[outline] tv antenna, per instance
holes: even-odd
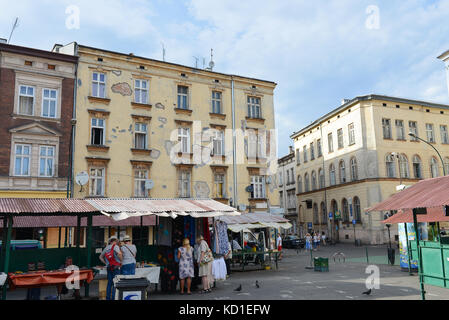
[[[10,40],[14,31],[18,26],[18,17],[16,17],[15,21],[12,28],[7,44],[8,43],[9,45],[10,41]]]
[[[165,47],[163,42],[161,42],[162,48],[162,54],[163,60],[165,63],[165,56],[166,52]]]
[[[198,69],[198,62],[199,58],[194,56],[193,57],[195,60],[195,68]]]
[[[215,66],[215,64],[213,60],[213,49],[211,49],[211,59],[209,63],[209,67],[205,69],[208,70],[212,71],[214,66]]]

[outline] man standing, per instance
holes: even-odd
[[[282,258],[282,239],[280,234],[279,232],[276,243],[277,249],[280,253],[279,256],[279,260],[283,259]]]
[[[131,243],[131,239],[130,236],[126,235],[123,239],[124,244],[121,246],[121,250],[123,255],[123,260],[121,270],[121,274],[124,275],[135,275],[136,261],[136,257],[137,249],[135,245]]]
[[[115,276],[120,274],[120,267],[123,260],[123,255],[118,245],[118,238],[115,236],[111,236],[108,241],[108,244],[101,254],[99,258],[101,262],[107,266],[107,276],[108,280],[106,296],[106,300],[115,300],[115,290],[113,280]]]

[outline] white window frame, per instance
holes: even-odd
[[[344,162],[343,160],[339,162],[339,168],[340,184],[346,183],[347,182],[346,177],[346,171],[345,160]]]
[[[149,174],[148,169],[134,169],[134,197],[148,197],[148,191],[145,186],[146,181],[148,180],[148,176]],[[142,192],[143,189],[143,194]]]
[[[265,177],[263,176],[251,176],[251,184],[253,188],[252,197],[254,199],[262,199],[266,197],[265,186]]]
[[[32,150],[32,145],[30,144],[15,144],[14,147],[14,176],[31,176],[31,170]],[[23,162],[24,157],[28,159],[28,170],[27,174],[23,174],[23,166],[24,160]],[[20,166],[20,172],[18,175],[16,172],[16,162],[19,157],[21,159]],[[30,153],[26,154],[23,153],[24,147],[28,147],[29,148],[29,152]],[[19,146],[22,147],[22,153],[20,154],[16,153]]]
[[[386,173],[387,177],[391,178],[395,178],[397,177],[396,170],[396,159],[394,155],[393,154],[389,154],[385,156]]]
[[[317,139],[317,156],[318,158],[322,156],[322,150],[321,143],[321,139]]]
[[[430,168],[431,178],[434,178],[439,177],[439,173],[438,160],[434,157],[432,157],[430,161]]]
[[[427,141],[431,143],[435,143],[434,125],[430,123],[426,123],[426,133]]]
[[[352,123],[348,125],[348,133],[349,141],[349,145],[351,145],[355,144],[355,130],[354,123]]]
[[[148,125],[145,123],[137,122],[136,124],[135,122],[134,139],[134,145],[135,149],[146,150],[148,150]],[[143,135],[144,137],[144,147],[142,148],[137,145],[137,139],[138,135]]]
[[[177,108],[180,109],[189,110],[189,87],[184,85],[178,85],[177,88]],[[180,88],[185,88],[187,92],[186,93],[182,92],[180,92]],[[184,97],[185,97],[185,105],[182,104],[183,99],[181,98]]]
[[[357,181],[358,179],[358,170],[357,159],[354,157],[353,156],[350,160],[351,172],[351,180],[353,181]]]
[[[422,166],[422,162],[420,157],[418,155],[414,155],[412,161],[413,170],[414,178],[421,179],[423,178]],[[416,167],[418,168],[419,172],[417,172]],[[420,174],[417,174],[418,173]]]
[[[329,167],[329,176],[330,184],[331,186],[336,185],[336,174],[335,165],[333,164],[332,163]]]
[[[416,121],[409,121],[409,131],[411,132],[416,136],[418,136],[418,125]],[[410,136],[410,141],[418,141],[418,139],[412,136]]]
[[[224,155],[224,132],[220,130],[215,129],[212,136],[212,140],[213,146],[212,155],[216,156],[220,156]]]
[[[312,141],[310,144],[310,149],[311,161],[315,159],[314,148],[314,144]]]
[[[448,129],[447,125],[440,125],[441,143],[444,144],[449,144],[449,136]]]
[[[405,140],[405,136],[404,121],[402,120],[395,120],[396,132],[397,136],[397,140]]]
[[[261,101],[260,97],[249,96],[247,97],[248,113],[248,117],[257,119],[262,118],[261,107]]]
[[[42,177],[53,177],[55,174],[55,154],[56,148],[53,146],[39,146],[39,176]],[[41,174],[42,169],[41,160],[45,160],[44,165],[44,170],[45,174]],[[51,174],[48,174],[49,165],[48,161],[52,162],[51,163]],[[52,150],[52,156],[49,156],[48,153],[49,150]],[[45,149],[45,155],[42,155],[42,150]]]
[[[190,128],[186,127],[179,127],[178,130],[178,140],[181,144],[181,148],[180,152],[183,153],[190,153]]]
[[[343,129],[341,129],[341,128],[337,130],[337,135],[338,149],[340,149],[344,148],[344,144]]]
[[[105,196],[105,176],[106,168],[104,167],[92,167],[90,168],[89,169],[89,196]],[[101,183],[101,193],[99,194],[97,193],[98,187],[98,183]],[[95,174],[92,174],[92,170],[95,170]],[[99,170],[101,173],[101,175],[98,175]],[[95,190],[94,194],[91,190]]]
[[[42,101],[41,112],[41,116],[47,118],[57,118],[58,116],[58,89],[44,88],[42,90]],[[50,115],[51,106],[51,102],[55,102],[55,114],[53,117],[51,116]],[[47,101],[48,101],[48,115],[44,115],[44,102]],[[45,90],[48,90],[49,92],[50,97],[45,97]],[[51,92],[53,91],[57,94],[55,94],[55,98],[51,98]]]
[[[102,135],[102,140],[100,145],[105,145],[105,140],[106,124],[106,120],[101,118],[91,118],[91,145],[97,145],[93,143],[93,130],[94,128],[101,129],[103,130]],[[104,121],[103,122],[103,126],[101,126],[97,123],[99,122],[98,120]],[[96,124],[95,125],[93,124],[94,120],[96,120]]]
[[[392,139],[391,121],[391,119],[383,118],[382,120],[383,138],[386,139]]]
[[[212,113],[219,114],[223,114],[222,101],[222,92],[220,91],[213,90],[212,93]]]
[[[226,192],[225,183],[226,177],[224,173],[214,173],[214,194],[215,198],[224,198],[225,196],[225,190]],[[221,190],[221,192],[219,192],[220,188]],[[221,183],[221,188],[220,186]]]
[[[35,86],[23,85],[19,85],[18,104],[17,114],[32,116],[34,116],[35,112],[36,97],[35,96],[36,89]],[[34,99],[33,100],[31,114],[21,113],[20,107],[21,105],[21,97],[30,98]],[[24,87],[26,88],[26,93],[24,94],[21,93],[21,88]],[[30,87],[33,91],[33,94],[31,95],[28,94],[28,90]]]
[[[135,103],[146,104],[148,104],[149,98],[149,82],[148,80],[140,79],[135,79],[134,84],[134,99]],[[145,93],[145,99],[142,99],[143,93]],[[144,88],[143,84],[147,85]]]
[[[92,94],[93,97],[102,98],[106,98],[106,83],[107,77],[106,73],[98,72],[92,72],[91,86]],[[101,90],[99,89],[103,86],[104,88],[104,94],[102,97],[100,94]],[[94,90],[94,84],[98,85],[97,86],[97,89],[95,93]],[[100,81],[101,75],[105,76],[104,77],[104,81]],[[94,75],[96,74],[97,76],[97,80],[94,80]]]
[[[334,134],[330,133],[328,135],[328,152],[330,153],[334,151],[333,142],[333,135]]]
[[[178,189],[179,197],[182,198],[190,198],[191,194],[191,171],[181,170],[179,172]]]
[[[303,161],[304,163],[308,162],[307,151],[307,146],[303,146],[303,159],[304,157]]]

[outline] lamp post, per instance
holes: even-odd
[[[446,176],[445,165],[441,155],[439,152],[432,144],[425,140],[418,137],[415,133],[411,132],[409,132],[409,136],[414,137],[414,138],[419,140],[427,144],[433,148],[435,150],[439,157],[441,161],[443,169],[443,175]]]
[[[390,230],[391,224],[386,224],[386,226],[388,230],[389,242],[389,246],[391,250],[391,243]]]

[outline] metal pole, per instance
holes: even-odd
[[[234,195],[233,204],[235,208],[238,208],[238,194],[237,190],[238,186],[237,178],[236,157],[236,130],[235,126],[236,122],[235,115],[235,99],[234,84],[234,80],[232,76],[231,77],[231,93],[232,115],[232,136],[233,142],[232,140],[233,146],[233,191]]]
[[[81,230],[81,217],[79,214],[77,217],[77,221],[76,238],[76,244],[78,259],[78,265],[81,265],[80,254]]]
[[[357,246],[356,231],[356,227],[354,223],[353,222],[354,236],[355,246]]]
[[[5,247],[5,253],[3,271],[7,275],[9,271],[9,265],[11,244],[11,240],[13,221],[13,216],[11,215],[7,217],[7,225],[3,225],[6,232],[7,234],[5,243],[1,244]],[[5,284],[2,288],[2,300],[6,300],[7,287],[6,282]],[[7,232],[5,229],[6,226],[7,226]]]
[[[92,214],[87,215],[87,237],[86,242],[87,252],[87,268],[89,269],[91,268],[92,260]],[[89,285],[86,281],[85,288],[85,297],[89,297]]]
[[[368,251],[368,247],[365,247],[366,253],[367,264],[369,264],[369,258]]]
[[[404,223],[404,225],[406,237],[407,250],[408,262],[409,275],[412,275],[411,266],[411,258],[410,245],[408,236],[407,223]]]
[[[422,265],[421,254],[419,246],[419,231],[416,213],[414,209],[413,211],[413,217],[415,232],[415,239],[417,247],[418,261],[418,270],[420,286],[420,291],[422,300],[425,300],[425,293],[423,279],[423,273]]]
[[[7,228],[8,222],[7,215],[4,215],[3,220],[3,229],[2,227],[3,232],[2,237],[1,256],[1,266],[0,264],[1,271],[5,271],[3,269],[4,265],[4,261],[6,253],[6,246],[5,246],[7,239]]]

